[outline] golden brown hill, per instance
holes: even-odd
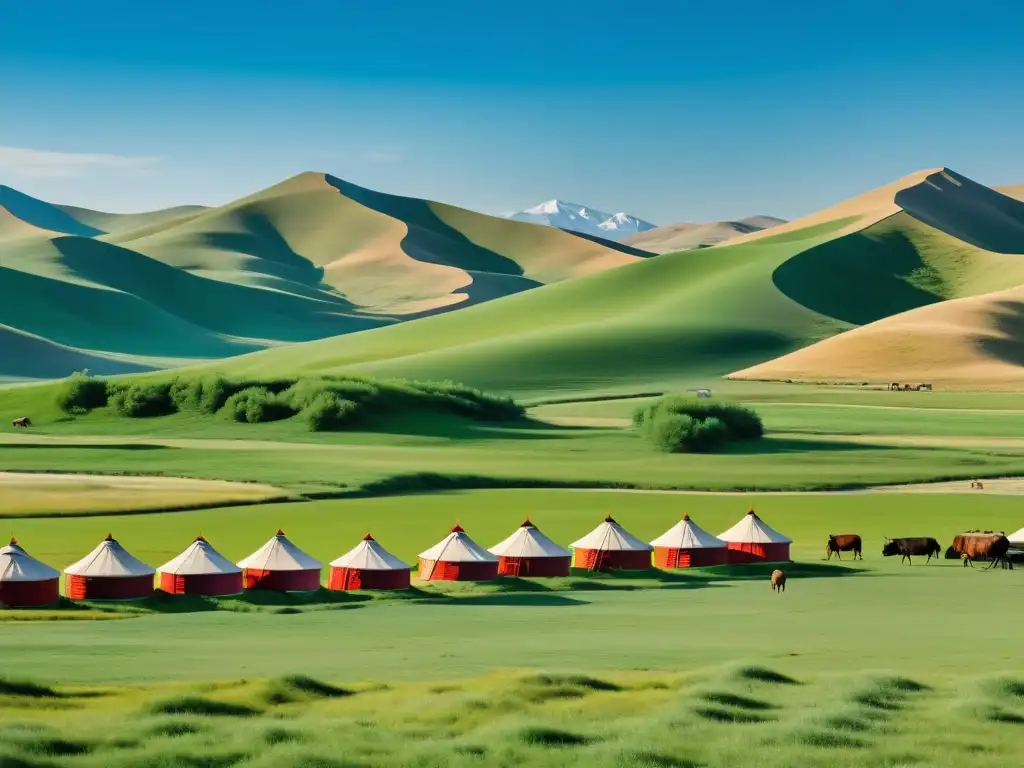
[[[728,378],[754,380],[782,380],[853,383],[926,382],[957,389],[1021,389],[1024,385],[1024,286],[997,292],[937,303],[911,310],[840,334],[780,358],[731,374]]]

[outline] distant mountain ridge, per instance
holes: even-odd
[[[624,212],[611,214],[586,206],[557,199],[551,199],[533,207],[511,214],[506,217],[511,220],[543,225],[617,241],[638,233],[654,229],[656,225]]]
[[[733,221],[710,222],[701,224],[681,223],[668,225],[641,232],[622,239],[624,243],[659,254],[701,248],[725,243],[735,237],[761,231],[787,222],[775,217],[759,215]]]

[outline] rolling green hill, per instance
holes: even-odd
[[[1008,288],[1024,283],[1022,205],[945,169],[918,173],[813,216],[732,245],[666,255],[454,313],[393,327],[240,357],[219,367],[230,371],[269,375],[279,371],[354,371],[421,378],[453,378],[493,390],[511,391],[521,396],[649,390],[672,386],[710,385],[715,377],[784,355],[848,329],[937,302]]]
[[[6,187],[0,188],[0,328],[0,379],[66,375],[86,361],[97,374],[159,368],[236,355],[275,346],[346,334],[496,298],[546,284],[640,260],[649,254],[626,246],[586,239],[559,230],[504,220],[432,202],[376,193],[323,174],[305,173],[242,200],[214,209],[189,206],[144,214],[108,214],[46,203]],[[41,344],[39,356],[26,351]]]

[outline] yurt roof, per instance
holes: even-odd
[[[651,542],[651,546],[664,548],[679,549],[723,548],[727,546],[725,542],[704,530],[691,520],[688,514],[685,514],[682,519],[662,535]]]
[[[150,575],[155,573],[154,569],[131,555],[113,536],[109,535],[91,552],[84,558],[64,569],[66,574],[90,577],[121,578]]]
[[[333,567],[378,571],[411,570],[411,566],[391,554],[368,533],[363,540],[355,547],[329,564]]]
[[[609,514],[600,525],[587,535],[571,544],[573,548],[603,551],[651,551],[653,547],[624,530]]]
[[[31,582],[46,581],[59,578],[60,572],[32,557],[12,538],[10,544],[0,548],[0,582]]]
[[[320,570],[322,563],[306,553],[288,539],[282,530],[278,530],[277,534],[267,541],[260,549],[237,563],[239,568],[266,571]]]
[[[159,572],[177,575],[205,575],[238,573],[242,570],[215,550],[204,537],[200,536],[179,555],[158,568]]]
[[[752,508],[738,523],[717,537],[723,541],[737,543],[755,543],[760,544],[791,543],[791,539],[776,531],[757,516]]]
[[[1010,542],[1014,544],[1019,544],[1024,545],[1024,528],[1021,529],[1012,534],[1007,537]]]
[[[498,558],[474,542],[459,525],[456,525],[444,539],[434,546],[418,555],[421,559],[444,562],[496,562]]]
[[[557,544],[544,534],[527,519],[514,533],[501,542],[489,549],[492,554],[498,556],[522,558],[571,557],[571,551]]]

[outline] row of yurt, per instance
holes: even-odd
[[[688,515],[650,544],[636,538],[609,516],[592,532],[572,544],[572,551],[556,544],[527,519],[511,536],[488,550],[482,548],[457,524],[439,544],[419,554],[419,577],[424,580],[492,580],[499,576],[552,577],[569,575],[570,565],[590,570],[644,570],[650,568],[652,550],[656,568],[678,568],[788,560],[790,540],[766,525],[752,510],[738,524],[716,538],[702,529]],[[72,599],[137,599],[149,596],[154,592],[153,576],[158,572],[161,590],[173,594],[216,596],[235,595],[245,590],[310,591],[320,588],[321,563],[297,547],[280,531],[252,555],[233,565],[200,535],[184,552],[155,570],[130,554],[109,534],[89,555],[65,569],[67,596]],[[330,563],[329,590],[404,589],[410,585],[410,566],[386,551],[369,533],[356,547]],[[52,604],[58,599],[60,573],[29,556],[14,540],[0,551],[0,606],[36,606]]]

